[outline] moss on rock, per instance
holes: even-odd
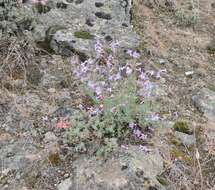
[[[90,32],[83,30],[78,31],[74,32],[74,36],[77,38],[86,39],[90,40],[88,39],[93,39],[94,37]]]

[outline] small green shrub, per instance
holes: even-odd
[[[187,123],[183,121],[177,121],[173,126],[174,130],[184,133],[189,134],[191,133],[191,131]]]
[[[178,24],[182,26],[192,26],[196,25],[199,21],[199,17],[197,13],[193,11],[194,12],[190,13],[187,11],[184,10],[186,9],[179,9],[175,12],[175,16]]]

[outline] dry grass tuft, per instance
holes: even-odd
[[[23,39],[19,39],[15,37],[11,38],[9,38],[0,40],[0,55],[1,53],[0,62],[0,83],[3,88],[5,84],[9,84],[11,80],[24,79],[25,75],[26,67],[31,64],[35,61],[35,48],[30,41],[24,38]]]

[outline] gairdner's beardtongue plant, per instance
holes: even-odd
[[[129,133],[131,137],[137,140],[140,144],[140,150],[146,152],[150,152],[150,149],[141,144],[141,142],[146,142],[148,135],[143,132],[144,125],[151,122],[158,122],[160,118],[159,114],[151,112],[151,108],[145,104],[150,98],[152,91],[155,87],[150,80],[150,76],[159,80],[164,70],[156,71],[151,70],[147,71],[135,68],[140,58],[140,53],[130,49],[126,50],[125,54],[129,55],[132,61],[128,61],[125,65],[121,65],[117,56],[118,51],[119,42],[112,42],[109,46],[105,48],[100,40],[97,40],[94,47],[95,48],[96,58],[87,60],[78,64],[76,57],[72,57],[70,61],[71,65],[72,66],[76,65],[72,71],[72,76],[77,80],[81,82],[87,96],[91,98],[94,103],[86,106],[87,102],[83,102],[79,107],[80,113],[85,113],[81,120],[79,115],[79,119],[75,118],[70,122],[78,123],[75,125],[72,123],[72,127],[70,127],[69,132],[70,139],[75,142],[86,141],[86,139],[82,139],[84,135],[77,133],[79,126],[81,134],[86,131],[90,131],[98,138],[127,138]],[[67,121],[61,120],[58,124],[58,128],[67,128],[68,125]],[[137,102],[139,98],[143,99],[143,104]],[[129,145],[122,145],[122,148],[128,149]],[[106,53],[105,49],[112,49]],[[126,75],[122,75],[123,71]],[[73,139],[79,139],[76,141]]]

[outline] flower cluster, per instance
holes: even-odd
[[[132,123],[129,123],[128,128],[131,130],[133,135],[140,140],[146,140],[147,136],[146,134],[145,136],[145,134],[141,132],[142,131],[138,129],[136,124]]]
[[[126,52],[129,56],[136,59],[140,58],[140,54],[137,52],[130,49],[129,48]]]
[[[96,55],[94,59],[89,59],[80,63],[75,56],[71,58],[70,62],[72,67],[73,78],[84,85],[87,97],[91,98],[89,103],[88,99],[80,104],[79,109],[85,114],[84,116],[87,120],[84,126],[88,125],[93,129],[97,129],[93,133],[100,138],[103,137],[123,137],[127,131],[130,131],[137,141],[145,143],[145,139],[150,138],[150,134],[145,129],[141,130],[140,126],[145,126],[145,122],[150,123],[155,122],[160,120],[160,116],[156,113],[149,115],[152,113],[151,108],[145,108],[144,104],[152,94],[152,90],[156,87],[151,81],[151,79],[160,79],[162,74],[166,70],[160,70],[156,71],[152,70],[144,70],[145,66],[143,62],[137,64],[137,59],[140,59],[140,54],[133,50],[129,49],[125,52],[134,59],[128,59],[122,63],[117,57],[119,42],[111,42],[108,47],[103,46],[102,41],[97,40],[94,47]],[[149,153],[150,149],[143,145],[139,145],[139,150]],[[67,124],[64,122],[60,121],[57,128],[66,128]],[[122,149],[128,149],[128,145],[122,145]],[[139,104],[137,100],[142,102]],[[128,127],[124,125],[128,123]],[[112,50],[110,51],[104,51],[106,50]]]

